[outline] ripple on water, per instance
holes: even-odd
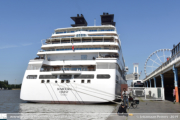
[[[5,91],[0,91],[0,96],[1,94],[0,101],[0,112],[3,113],[19,113],[23,114],[23,113],[27,114],[31,114],[39,116],[42,115],[47,115],[47,113],[49,113],[48,115],[52,115],[58,118],[59,117],[60,117],[64,120],[72,119],[77,120],[83,119],[85,120],[89,119],[90,120],[98,120],[96,119],[102,120],[106,119],[114,109],[116,105],[112,104],[98,105],[97,104],[93,105],[84,105],[66,104],[45,104],[31,103],[27,103],[24,101],[20,100],[20,90],[3,90]],[[50,118],[48,119],[47,117],[47,120],[50,120]]]

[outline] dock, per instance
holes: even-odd
[[[118,116],[117,113],[119,106],[118,104],[111,114],[106,120],[139,120],[139,119],[143,120],[147,120],[147,118],[143,118],[143,116],[156,116],[156,119],[161,120],[162,120],[166,119],[162,117],[167,116],[169,120],[171,116],[178,117],[173,119],[174,120],[179,120],[180,116],[180,104],[178,103],[174,104],[170,101],[166,100],[162,101],[144,100],[140,100],[140,102],[136,109],[129,108],[131,109],[127,110],[128,114],[128,117],[124,116]]]
[[[173,90],[174,88],[176,92],[175,93],[176,95],[175,100],[176,100],[175,102],[179,103],[180,89],[180,55],[180,43],[176,44],[178,45],[174,45],[173,49],[171,51],[171,57],[165,62],[156,69],[145,78],[144,78],[143,82],[144,80],[145,87],[150,88],[155,88],[159,87],[163,89],[164,89],[164,95],[163,93],[164,99],[162,100],[167,100],[174,101],[173,94]]]

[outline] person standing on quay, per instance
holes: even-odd
[[[129,92],[125,90],[127,89],[125,88],[123,88],[123,93],[122,91],[124,105],[127,105],[128,109],[129,107],[129,99],[128,101],[129,97]]]
[[[175,105],[176,99],[176,90],[174,88],[173,91],[174,103]]]

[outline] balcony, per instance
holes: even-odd
[[[95,66],[91,65],[92,66],[63,66],[65,67],[61,66],[49,66],[43,65],[40,71],[41,72],[45,72],[60,71],[64,71],[62,72],[67,71],[95,71]]]
[[[108,36],[104,37],[97,35],[95,36],[97,37],[92,37],[88,36],[84,37],[71,37],[67,36],[62,38],[63,37],[57,38],[51,38],[44,40],[42,40],[42,45],[46,45],[59,44],[67,44],[82,43],[80,44],[87,43],[109,43],[107,42],[112,43],[118,43],[119,45],[119,41],[117,35],[116,37],[114,36]]]
[[[85,58],[87,59],[63,59],[59,60],[61,59],[53,60],[49,58],[50,59],[46,59],[48,60],[44,62],[49,62],[54,61],[59,62],[57,61],[63,62],[63,63],[57,63],[59,64],[63,64],[64,63],[65,64],[65,63],[70,64],[72,64],[73,61],[76,65],[77,63],[75,62],[78,62],[78,64],[83,64],[81,63],[85,64],[84,63],[88,64],[86,63],[95,64],[94,62],[97,58],[98,60],[101,59],[105,59],[103,58],[110,59],[114,58],[119,59],[119,55],[117,54],[108,54],[108,53],[105,55],[101,55],[101,54],[100,52],[98,57],[87,58],[89,59]],[[45,63],[48,64],[50,63]]]
[[[33,59],[30,60],[30,62],[34,62],[43,61],[44,59],[45,58],[40,56],[38,57],[37,57]]]
[[[92,32],[100,32],[111,31],[115,31],[115,29],[111,28],[107,29],[85,29],[71,30],[64,30],[58,31],[52,34],[60,34],[69,33],[73,33],[81,31]]]
[[[111,47],[113,48],[74,48],[74,50],[72,50],[72,48],[56,49],[52,49],[42,50],[43,49],[39,50],[39,52],[43,52],[56,51],[74,51],[87,50],[99,50],[97,51],[102,50],[119,50],[119,48]]]
[[[119,58],[119,55],[117,54],[110,54],[104,55],[104,56],[100,54],[98,58]]]

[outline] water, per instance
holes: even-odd
[[[59,116],[66,115],[66,118],[62,118],[65,119],[74,119],[82,119],[97,120],[95,119],[103,120],[107,118],[114,109],[117,106],[114,104],[99,104],[85,105],[67,104],[45,104],[33,103],[29,103],[25,101],[20,100],[20,90],[0,90],[0,113],[18,113],[22,115],[25,114],[27,115],[31,114],[39,116],[42,115],[52,115]],[[47,118],[48,120],[51,118]],[[16,119],[11,119],[14,120]]]

